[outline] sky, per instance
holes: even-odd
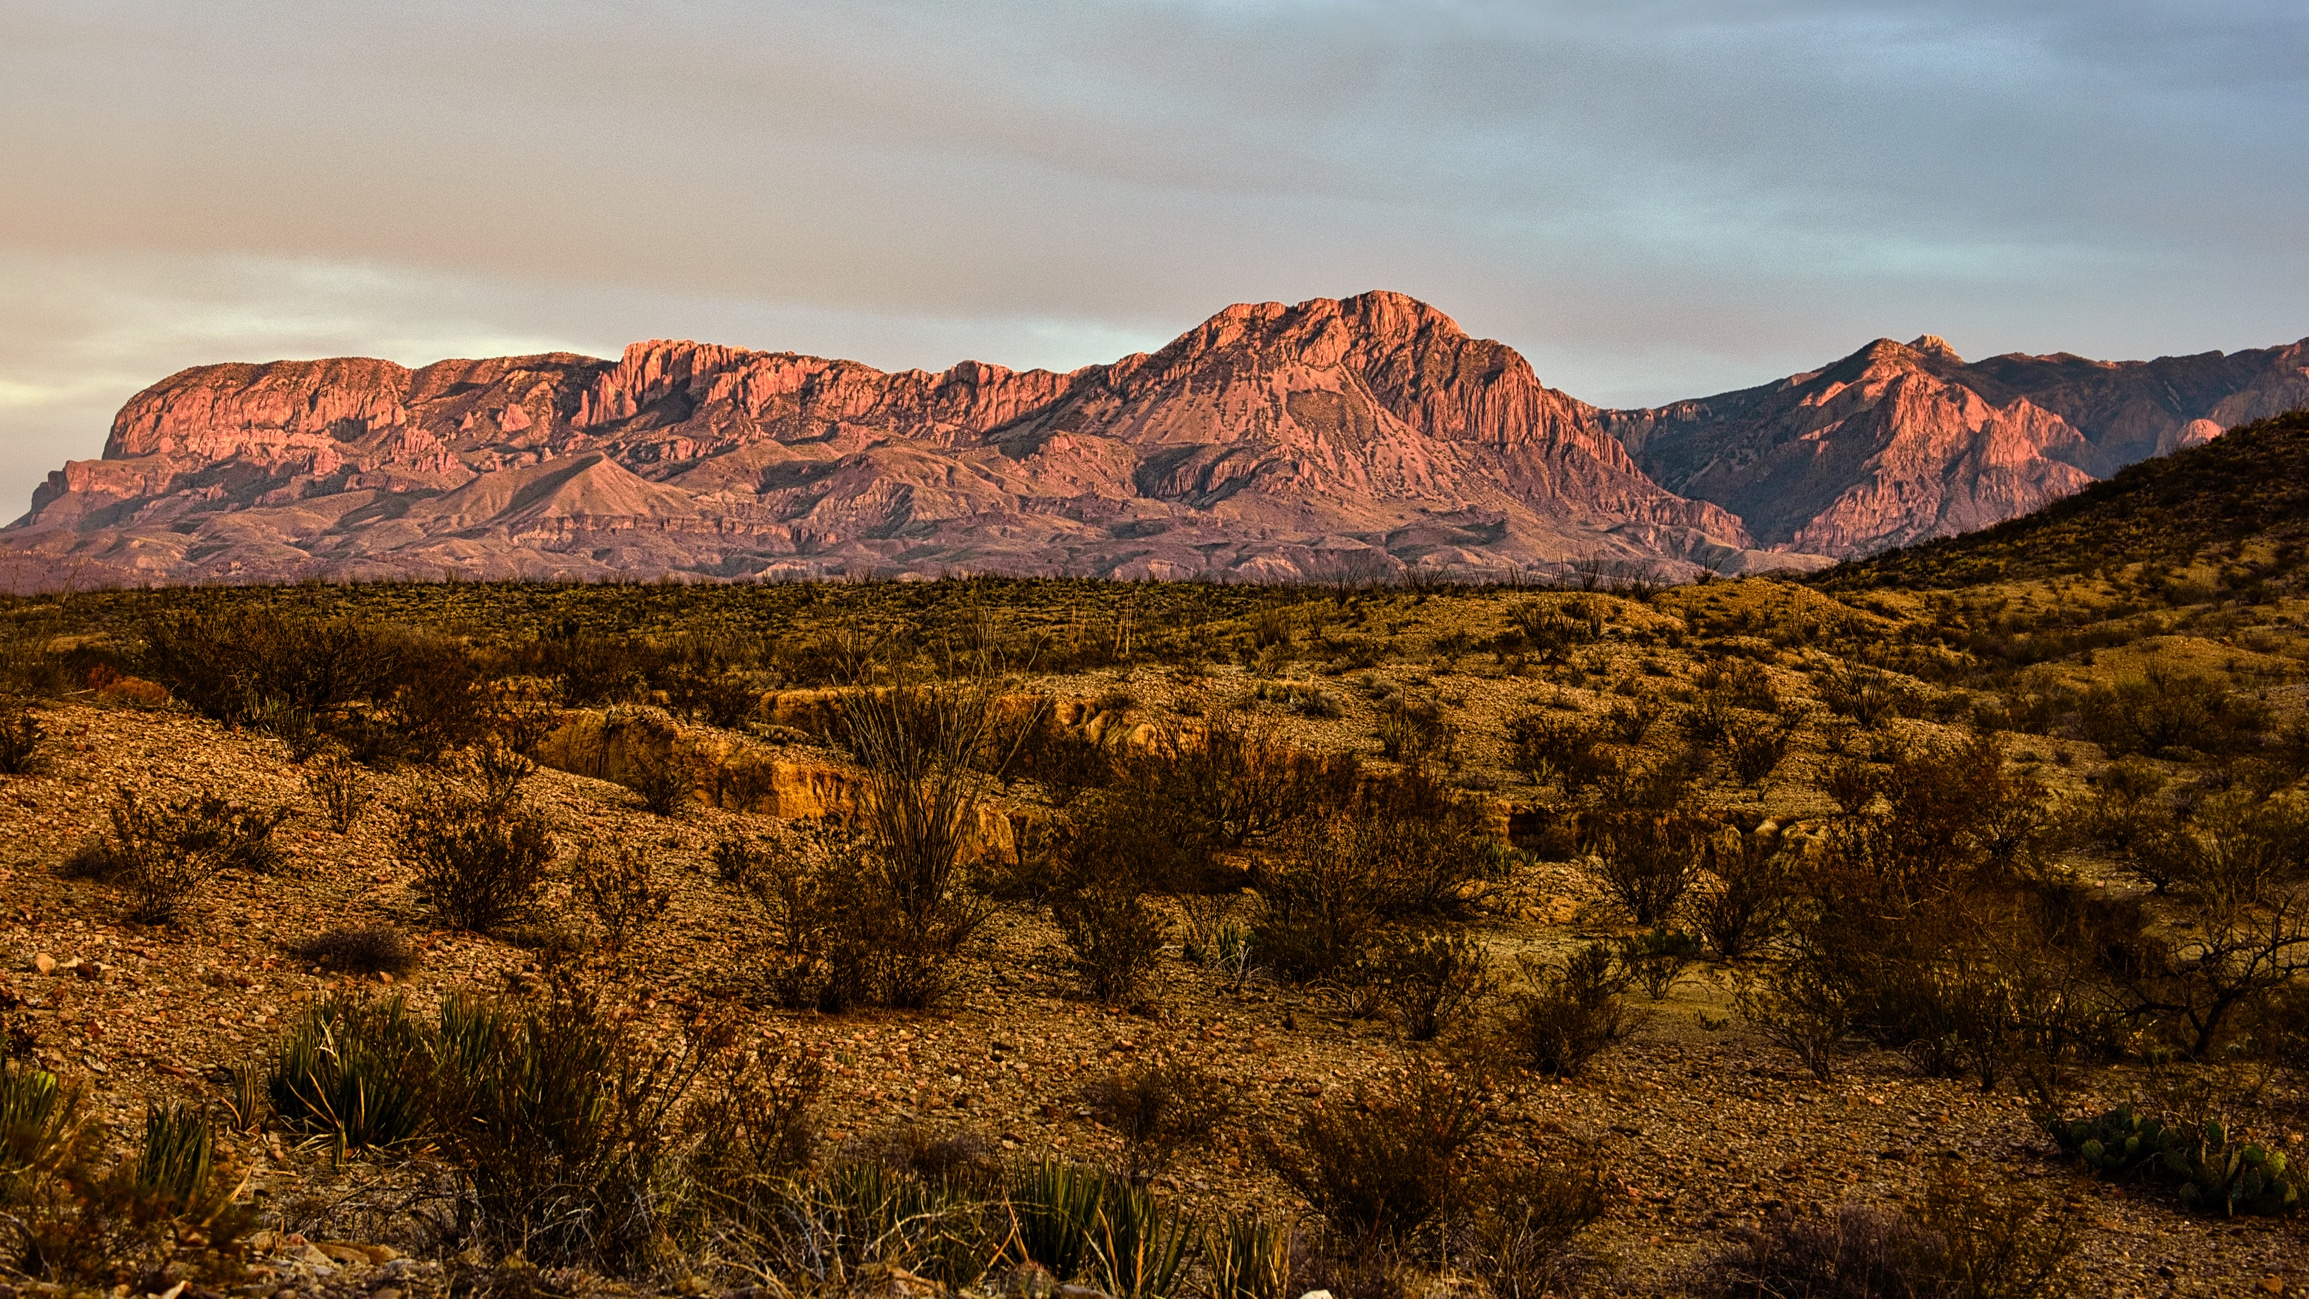
[[[359,353],[404,362],[561,349],[610,355],[639,338],[680,337],[937,369],[964,358],[1065,369],[1155,347],[1230,303],[1401,290],[1522,351],[1549,385],[1602,405],[1639,405],[1740,387],[1819,366],[1876,338],[1938,333],[1969,357],[2017,350],[2128,358],[2275,345],[2309,335],[2309,7],[2298,0],[1971,0],[1900,4],[1805,0],[1396,0],[974,0],[964,3],[619,0],[615,3],[0,0],[0,520],[19,513],[48,469],[100,454],[112,414],[133,391],[191,364]]]

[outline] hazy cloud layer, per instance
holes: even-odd
[[[1612,5],[1274,0],[1227,3],[641,3],[147,4],[0,2],[0,515],[15,513],[42,471],[99,449],[110,413],[133,389],[189,363],[345,352],[423,360],[559,346],[608,354],[630,339],[665,335],[847,355],[881,365],[1082,364],[1158,343],[1228,302],[1401,288],[1526,351],[1547,381],[1586,399],[1626,404],[1715,391],[1819,363],[1881,334],[1942,333],[1969,356],[2015,349],[2129,356],[2265,345],[2309,334],[2309,9],[2290,3],[1628,3]]]

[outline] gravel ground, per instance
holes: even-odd
[[[175,712],[65,705],[45,709],[47,769],[0,785],[0,984],[26,998],[44,1062],[89,1084],[98,1115],[126,1132],[151,1100],[218,1095],[210,1072],[258,1053],[307,1000],[341,981],[300,966],[285,949],[328,928],[384,922],[410,931],[422,946],[422,965],[399,986],[420,1009],[460,985],[497,989],[521,978],[533,954],[506,943],[429,929],[390,850],[388,804],[424,774],[379,776],[377,798],[348,835],[332,834],[279,743]],[[2082,1295],[2254,1295],[2309,1287],[2309,1240],[2298,1223],[2201,1220],[2074,1173],[2026,1118],[2014,1092],[1914,1076],[1895,1055],[1859,1055],[1832,1084],[1815,1082],[1731,1020],[1726,992],[1697,972],[1648,1012],[1634,1035],[1574,1082],[1513,1081],[1496,1094],[1487,1139],[1506,1150],[1595,1142],[1617,1187],[1611,1213],[1583,1239],[1598,1292],[1661,1294],[1723,1244],[1725,1232],[1783,1207],[1914,1200],[1947,1163],[1990,1183],[2026,1183],[2072,1209],[2084,1228]],[[1129,1015],[1081,999],[1048,919],[1014,909],[999,913],[963,963],[957,997],[941,1012],[813,1016],[754,1011],[754,1029],[830,1062],[825,1128],[834,1141],[909,1124],[934,1132],[972,1130],[1002,1147],[1111,1158],[1120,1143],[1083,1110],[1080,1088],[1133,1062],[1183,1057],[1226,1079],[1241,1108],[1211,1148],[1186,1155],[1160,1183],[1196,1210],[1296,1203],[1255,1154],[1254,1133],[1287,1125],[1310,1100],[1400,1067],[1409,1050],[1383,1023],[1347,1020],[1319,994],[1257,982],[1237,994],[1185,961],[1168,961],[1149,1011]],[[748,902],[713,878],[706,852],[723,832],[761,823],[705,808],[671,821],[647,815],[622,788],[546,770],[527,786],[567,846],[593,836],[647,847],[675,894],[671,912],[635,955],[624,995],[654,1029],[668,1034],[721,994],[760,934]],[[132,926],[110,888],[59,877],[52,868],[104,823],[106,801],[121,787],[163,797],[206,790],[297,810],[275,835],[287,861],[275,874],[217,878],[179,928]],[[1593,899],[1572,867],[1530,864],[1478,901],[1475,928],[1500,959],[1571,944]],[[272,1235],[273,1288],[428,1292],[448,1285],[461,1265]],[[273,1203],[310,1202],[360,1179],[269,1141],[241,1149]],[[2134,1081],[2114,1071],[2095,1080],[2104,1100],[2122,1099]],[[2299,1130],[2263,1134],[2308,1158]]]

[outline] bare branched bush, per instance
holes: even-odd
[[[195,795],[169,802],[148,802],[126,789],[117,793],[108,810],[111,832],[83,849],[66,867],[67,872],[117,883],[130,892],[130,919],[149,924],[173,924],[202,884],[223,869],[271,872],[279,862],[279,851],[271,842],[272,831],[289,815],[285,809],[255,809],[234,804],[214,794]]]
[[[447,925],[486,934],[498,933],[530,917],[538,903],[555,849],[545,818],[522,804],[498,804],[484,795],[443,784],[417,794],[400,807],[393,837],[400,860],[415,870],[426,904]]]
[[[598,918],[600,947],[612,958],[618,957],[662,917],[670,902],[670,892],[656,883],[653,861],[649,854],[632,845],[589,842],[581,848],[573,874],[573,891]]]
[[[1499,988],[1481,943],[1466,933],[1428,930],[1396,935],[1380,943],[1368,963],[1369,974],[1381,1000],[1396,1017],[1412,1042],[1433,1041],[1478,1011]]]
[[[1652,927],[1673,919],[1698,872],[1701,825],[1684,815],[1637,812],[1600,814],[1589,823],[1588,839],[1595,877],[1639,926]]]
[[[1518,991],[1504,1034],[1510,1047],[1540,1073],[1556,1076],[1577,1075],[1594,1056],[1624,1034],[1628,1014],[1620,998],[1628,982],[1609,950],[1599,944],[1588,944],[1558,964],[1525,961],[1525,986]]]
[[[1792,872],[1784,833],[1777,826],[1766,826],[1751,834],[1728,828],[1700,838],[1701,858],[1708,876],[1695,893],[1689,907],[1692,923],[1715,959],[1731,963],[1749,955],[1773,937],[1797,900],[1798,885]]]
[[[324,749],[303,769],[302,776],[308,792],[322,809],[332,829],[340,835],[347,833],[369,801],[370,790],[368,777],[358,763],[340,748]]]
[[[1191,1064],[1178,1062],[1140,1067],[1085,1086],[1083,1097],[1104,1123],[1122,1136],[1125,1174],[1138,1177],[1161,1171],[1181,1152],[1207,1143],[1217,1127],[1237,1109],[1225,1082]]]
[[[21,700],[12,696],[0,695],[0,775],[22,775],[33,771],[45,732],[37,715]]]

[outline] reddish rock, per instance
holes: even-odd
[[[2309,341],[2282,348],[2121,363],[2012,354],[1969,365],[1941,338],[1926,336],[1906,345],[1882,339],[1829,367],[1764,386],[1649,410],[1603,412],[1602,423],[1629,448],[1643,469],[1669,490],[1723,506],[1740,516],[1763,545],[1848,557],[1983,527],[2023,514],[2135,461],[2207,440],[2228,427],[2309,404]]]
[[[1350,300],[1233,306],[1158,352],[1061,375],[967,362],[948,371],[885,373],[851,362],[662,340],[634,345],[615,363],[568,355],[443,362],[417,370],[361,359],[199,367],[142,392],[121,411],[102,461],[70,463],[39,491],[31,514],[0,536],[21,582],[282,580],[308,576],[929,575],[951,571],[1269,578],[1384,576],[1410,567],[1489,574],[1554,573],[1581,562],[1669,574],[1766,562],[1729,512],[1662,491],[1599,426],[1595,410],[1541,385],[1521,356],[1405,296],[1373,292]]]

